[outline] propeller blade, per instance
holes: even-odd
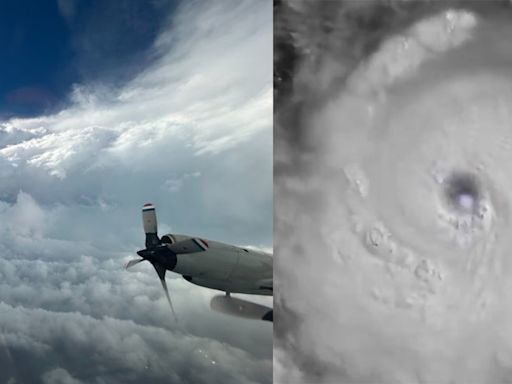
[[[165,279],[166,270],[164,267],[157,263],[152,263],[152,264],[156,271],[160,280],[171,309],[176,321],[178,321],[176,314],[174,310]]]
[[[142,211],[142,215],[144,231],[146,235],[146,248],[149,249],[154,247],[161,243],[157,234],[157,222],[155,208],[152,204],[144,204]]]
[[[125,266],[125,269],[128,269],[137,264],[145,260],[143,259],[133,259],[129,261],[128,261]]]

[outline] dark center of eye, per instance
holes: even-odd
[[[454,173],[445,180],[445,196],[448,203],[452,208],[460,212],[467,213],[472,213],[477,210],[481,197],[480,188],[477,180],[474,175],[467,173]]]

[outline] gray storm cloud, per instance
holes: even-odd
[[[294,63],[296,70],[288,100],[283,96],[278,114],[276,152],[281,151],[276,167],[276,348],[274,358],[275,383],[397,383],[508,382],[511,371],[509,280],[510,270],[510,113],[511,89],[509,30],[510,4],[449,2],[429,7],[427,2],[346,2],[334,4],[327,14],[309,2],[288,2],[289,11],[294,22],[317,12],[316,23],[291,26],[296,52],[312,52],[317,56]],[[317,31],[313,37],[303,31]]]
[[[152,47],[156,60],[118,89],[84,84],[75,85],[68,107],[52,115],[0,122],[0,304],[2,312],[0,330],[0,381],[14,383],[126,383],[130,382],[181,383],[270,383],[272,379],[272,326],[211,313],[208,301],[216,293],[193,285],[170,273],[167,278],[179,320],[176,324],[152,269],[142,264],[128,273],[122,267],[143,245],[140,208],[147,200],[157,205],[160,231],[194,234],[230,243],[272,247],[272,11],[270,2],[185,2],[178,8]],[[271,305],[271,299],[253,299]]]

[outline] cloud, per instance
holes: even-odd
[[[47,372],[42,375],[42,380],[44,384],[80,384],[81,382],[70,375],[65,369],[60,368],[56,368]]]
[[[188,233],[231,243],[272,246],[272,8],[270,2],[182,3],[151,48],[156,60],[118,88],[105,84],[76,84],[67,107],[53,114],[0,121],[0,293],[2,350],[0,354],[1,366],[11,367],[0,374],[0,381],[36,382],[193,382],[258,383],[271,382],[272,362],[272,325],[229,317],[209,311],[209,299],[218,293],[192,285],[177,275],[169,274],[167,280],[180,323],[174,323],[154,270],[143,262],[128,273],[122,267],[144,244],[139,208],[148,200],[157,206],[160,232]],[[272,298],[254,298],[255,302],[271,304]]]
[[[200,177],[202,173],[198,172],[194,172],[190,173],[186,173],[180,177],[175,178],[171,178],[165,181],[162,187],[172,192],[176,192],[181,190],[183,186],[186,181],[191,179]]]
[[[0,322],[4,333],[12,332],[16,337],[2,337],[2,347],[10,350],[11,354],[22,354],[26,355],[23,365],[19,362],[2,361],[3,365],[14,364],[16,369],[37,365],[51,365],[52,361],[59,361],[66,365],[66,371],[59,367],[42,373],[43,380],[48,380],[49,376],[72,382],[81,376],[82,381],[89,382],[99,378],[105,382],[140,382],[140,377],[144,377],[152,382],[174,382],[178,383],[199,382],[216,382],[224,380],[234,383],[241,382],[258,382],[266,380],[261,370],[268,370],[271,363],[267,361],[251,362],[251,357],[246,352],[230,347],[212,339],[196,337],[183,333],[173,333],[161,328],[137,324],[130,320],[122,320],[105,317],[100,320],[75,312],[68,313],[38,309],[30,309],[0,304],[4,314],[3,318]],[[34,372],[23,372],[24,378],[35,378],[38,373],[34,368]],[[69,371],[75,372],[74,379]],[[40,364],[35,364],[36,359],[40,360]]]
[[[509,283],[507,266],[509,241],[505,207],[509,200],[508,178],[501,172],[508,163],[506,157],[494,156],[511,123],[509,109],[503,106],[510,104],[509,72],[496,73],[495,69],[509,62],[508,49],[503,44],[503,29],[494,27],[502,8],[478,7],[482,13],[449,10],[449,1],[441,9],[425,4],[426,13],[440,12],[373,46],[378,48],[373,55],[357,61],[359,67],[353,72],[350,58],[324,70],[332,75],[323,84],[320,69],[306,68],[307,82],[324,97],[307,104],[314,92],[292,95],[293,108],[280,111],[282,121],[292,134],[303,123],[305,142],[298,143],[291,135],[275,147],[281,155],[275,186],[276,205],[276,308],[274,368],[275,382],[288,383],[450,382],[454,381],[501,382],[510,376],[510,310],[505,297]],[[308,55],[306,66],[318,64],[331,55],[362,54],[355,36],[344,49],[325,49],[352,35],[343,29],[329,28],[332,14],[339,20],[352,21],[360,39],[373,37],[370,31],[358,31],[358,19],[372,20],[372,14],[349,11],[343,4],[310,24],[328,32],[316,47],[326,51]],[[475,190],[485,210],[465,216],[457,212],[448,212],[458,219],[447,224],[444,195],[450,186],[450,171],[458,175],[461,169],[481,180],[481,189],[493,194],[490,203]],[[369,1],[366,6],[377,16],[400,9]],[[346,71],[346,85],[360,80],[360,87],[340,87],[340,82],[330,91],[321,86],[335,84],[340,71]],[[410,9],[400,15],[412,21],[425,15]],[[485,167],[473,165],[472,158],[485,157]],[[414,42],[415,38],[430,49],[426,56]],[[377,39],[385,38],[392,23],[387,22]],[[298,24],[288,35],[302,34],[303,24]],[[464,140],[471,129],[476,139]],[[399,64],[396,60],[396,49],[402,49]],[[453,233],[473,243],[462,243]],[[392,71],[382,70],[392,62]],[[311,12],[302,15],[311,21]]]

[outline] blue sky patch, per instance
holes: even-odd
[[[2,39],[2,59],[0,63],[0,117],[31,116],[56,110],[62,107],[74,84],[97,82],[121,84],[154,59],[148,52],[165,21],[171,16],[176,4],[170,1],[109,0],[105,1],[43,0],[38,1],[20,0],[22,1],[0,3],[0,35]]]

